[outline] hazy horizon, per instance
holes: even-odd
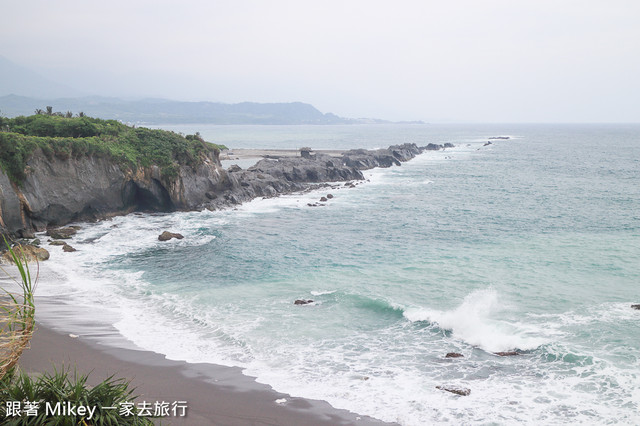
[[[396,121],[417,120],[428,122],[640,122],[640,27],[640,3],[629,1],[512,2],[501,0],[478,2],[468,0],[443,3],[416,1],[385,2],[373,1],[274,2],[148,1],[99,3],[64,0],[56,2],[37,1],[4,4],[0,32],[4,42],[0,55],[81,94],[133,98],[155,97],[182,101],[241,102],[303,102],[346,118],[370,117]]]

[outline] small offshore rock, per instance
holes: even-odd
[[[31,245],[17,245],[12,248],[16,256],[20,259],[24,258],[27,262],[38,261],[43,261],[49,259],[50,255],[46,249],[38,247]],[[13,263],[13,259],[9,251],[5,251],[0,257],[3,263],[9,264]]]
[[[62,247],[63,251],[66,252],[73,252],[78,251],[75,248],[66,243],[64,243],[64,245]]]
[[[49,240],[49,244],[55,246],[62,246],[66,244],[64,241],[56,240]]]
[[[320,202],[325,202],[329,200],[327,198],[323,196],[323,197],[320,198]]]
[[[158,236],[158,240],[161,241],[167,241],[173,239],[171,238],[182,239],[184,238],[184,236],[178,233],[173,233],[168,231],[164,231],[163,233]]]
[[[47,229],[46,235],[51,237],[54,239],[69,239],[78,232],[74,227],[67,227],[65,228],[59,228]]]
[[[517,356],[521,354],[515,351],[506,351],[504,352],[498,352],[494,353],[495,355],[502,356]]]
[[[451,352],[450,352],[446,354],[445,358],[457,358],[464,357],[464,355],[459,353]]]
[[[483,146],[493,145],[492,144],[492,143],[493,142],[490,141],[486,142]]]
[[[313,303],[313,300],[307,299],[309,300],[301,299],[297,299],[299,300],[295,300],[294,304],[297,305],[304,305],[308,304]]]
[[[640,310],[640,304],[633,304],[635,305],[631,305],[632,310],[633,309]]]
[[[454,148],[455,146],[454,144],[450,143],[445,143],[443,147],[446,148]]]
[[[326,198],[328,199],[332,199],[334,196],[331,194],[327,194]]]
[[[470,395],[471,391],[470,389],[451,385],[446,385],[440,386],[440,385],[435,388],[445,391],[453,393],[462,396],[466,396]]]

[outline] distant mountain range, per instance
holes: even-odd
[[[131,123],[166,124],[196,123],[223,124],[346,124],[358,122],[358,120],[345,119],[330,113],[324,114],[311,105],[299,102],[285,103],[256,103],[246,102],[235,104],[228,104],[208,102],[186,102],[158,99],[126,100],[93,96],[89,97],[49,99],[40,99],[14,95],[0,97],[0,111],[4,116],[32,115],[37,108],[43,109],[47,106],[52,106],[55,111],[65,112],[71,111],[75,114],[83,111],[86,115],[108,119],[115,119]]]
[[[187,102],[153,98],[130,100],[99,96],[88,96],[70,87],[54,82],[31,70],[16,64],[0,55],[0,114],[9,117],[33,114],[36,109],[43,109],[47,106],[52,106],[54,111],[79,113],[83,112],[87,115],[107,119],[116,119],[128,123],[161,124],[187,124],[191,123],[212,124],[348,124],[371,123],[389,123],[388,121],[375,119],[353,119],[340,117],[331,113],[322,113],[311,105],[299,102],[283,103],[261,103],[245,102],[234,104],[210,102]]]

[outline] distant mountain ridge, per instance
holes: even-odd
[[[322,113],[312,105],[300,102],[278,103],[264,103],[246,102],[231,104],[212,102],[190,102],[151,98],[141,99],[125,99],[93,95],[89,96],[69,86],[55,82],[30,69],[15,63],[0,55],[0,114],[7,117],[33,114],[36,109],[43,109],[47,106],[52,106],[54,111],[79,113],[83,112],[88,115],[105,119],[115,119],[126,123],[147,124],[280,124],[284,125],[307,124],[357,124],[390,123],[384,120],[364,118],[354,119],[340,117],[332,113]]]
[[[33,114],[34,110],[50,105],[56,111],[77,113],[81,111],[89,115],[109,119],[114,119],[132,123],[165,124],[184,124],[191,123],[214,124],[350,124],[359,122],[359,120],[343,118],[331,113],[322,113],[311,105],[300,102],[282,103],[261,103],[247,102],[232,104],[209,102],[188,102],[159,99],[126,100],[95,96],[72,98],[42,99],[14,95],[0,96],[0,112],[4,115],[10,117]]]

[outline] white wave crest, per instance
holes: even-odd
[[[475,291],[466,296],[464,300],[457,308],[447,311],[432,310],[423,308],[408,308],[403,315],[411,322],[425,321],[435,324],[440,328],[452,332],[452,336],[474,346],[489,352],[496,352],[512,350],[532,350],[545,343],[545,339],[539,337],[539,330],[534,327],[524,325],[519,323],[496,318],[504,307],[499,300],[498,294],[493,288]]]

